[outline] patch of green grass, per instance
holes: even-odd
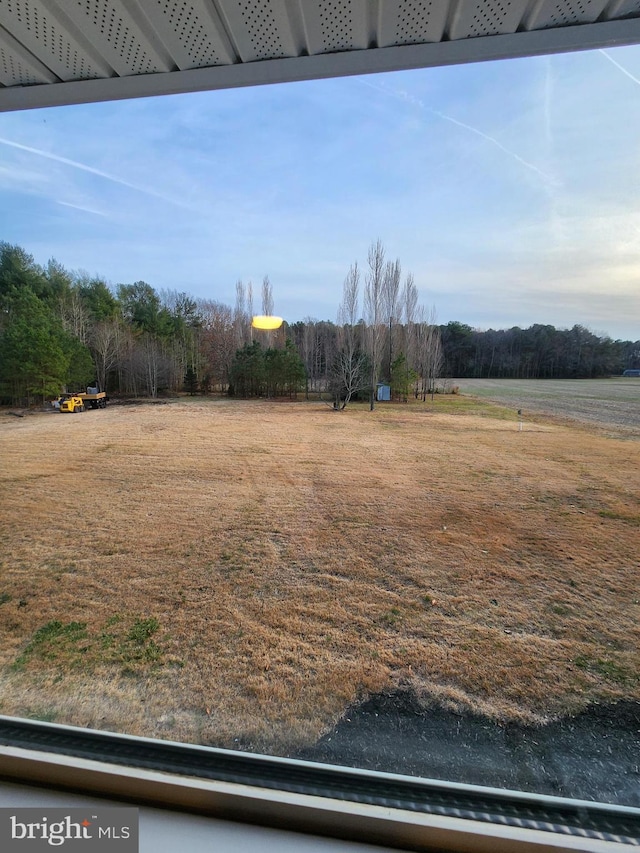
[[[84,622],[63,623],[55,619],[45,624],[34,633],[31,640],[12,665],[12,670],[22,670],[29,662],[34,661],[69,669],[80,666],[85,669],[107,664],[127,664],[130,668],[142,665],[159,663],[163,657],[163,648],[151,637],[160,630],[160,623],[155,617],[136,618],[129,624],[119,613],[108,619],[102,629],[90,634]]]
[[[627,515],[611,510],[600,510],[598,513],[599,517],[623,521],[635,526],[640,526],[640,515]]]
[[[0,605],[1,605],[10,601],[12,597],[11,596],[10,594],[6,593],[0,593]]]
[[[587,655],[580,655],[574,659],[574,664],[579,668],[588,672],[599,675],[610,681],[625,685],[632,681],[637,680],[635,674],[627,667],[613,660],[604,658],[593,658]]]
[[[161,660],[163,653],[161,647],[155,641],[151,640],[144,644],[139,644],[135,647],[122,645],[120,648],[120,659],[130,664],[135,663],[141,664],[148,663],[156,663]]]
[[[396,607],[392,607],[389,611],[385,612],[380,618],[380,621],[387,626],[392,627],[396,625],[400,621],[401,617],[401,611]]]
[[[162,648],[151,638],[160,628],[159,621],[154,617],[147,618],[137,618],[124,637],[118,642],[113,651],[113,658],[119,662],[125,663],[125,674],[130,671],[135,664],[158,663],[164,654]]]
[[[144,619],[136,619],[133,625],[127,634],[128,639],[139,644],[144,644],[153,634],[157,632],[160,626],[158,620],[154,617]]]
[[[114,647],[115,643],[115,634],[104,631],[102,631],[99,637],[102,648],[106,650]]]
[[[52,661],[68,656],[72,653],[79,642],[87,639],[87,625],[83,622],[71,622],[66,624],[56,620],[52,620],[36,630],[30,642],[12,665],[12,669],[22,669],[29,660],[33,658]]]
[[[55,722],[58,716],[58,711],[52,708],[46,709],[37,708],[30,711],[26,712],[26,718],[44,722]]]

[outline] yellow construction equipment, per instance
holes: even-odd
[[[65,412],[72,413],[85,411],[87,408],[98,409],[106,408],[107,402],[107,397],[106,392],[100,391],[98,386],[88,386],[85,392],[75,394],[67,393],[62,394],[53,405],[61,412]]]
[[[82,397],[79,395],[63,394],[59,399],[59,411],[73,413],[85,411],[85,406]]]

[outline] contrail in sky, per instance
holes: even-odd
[[[76,161],[42,150],[28,146],[0,137],[0,143],[10,147],[34,154],[89,173],[137,191],[163,200],[181,207],[187,207],[187,205],[149,189],[132,183],[103,171]]]
[[[637,84],[640,85],[640,79],[637,78],[610,56],[610,54],[603,49],[599,49],[599,52],[606,58],[624,74]]]
[[[492,143],[505,153],[527,168],[535,172],[545,180],[550,183],[555,183],[554,179],[534,165],[525,160],[516,153],[506,147],[495,138],[472,126],[464,123],[439,111],[429,110],[434,114],[445,120],[461,127],[471,132]]]
[[[362,79],[357,81],[375,90],[394,97],[405,102],[411,103],[425,109],[425,104],[420,99],[401,90],[391,89],[385,86],[376,85],[367,80]]]
[[[403,102],[412,104],[460,127],[479,136],[497,147],[503,152],[527,168],[535,172],[547,182],[551,184],[556,184],[555,179],[524,159],[516,153],[509,149],[493,137],[474,127],[441,112],[429,108],[418,98],[404,91],[391,89],[383,86],[378,86],[362,79],[360,82],[374,89],[397,98]]]
[[[75,209],[104,217],[108,216],[104,212],[82,205],[72,203],[58,200],[58,204]]]

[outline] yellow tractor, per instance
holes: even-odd
[[[73,413],[85,411],[85,406],[82,397],[78,395],[64,394],[59,399],[59,411]]]

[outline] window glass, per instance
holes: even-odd
[[[636,47],[326,81],[31,111],[0,116],[2,223],[0,255],[0,424],[3,551],[0,576],[0,712],[4,714],[190,743],[636,806],[640,694],[638,558],[640,396],[638,159],[640,52]],[[283,316],[275,331],[252,328],[255,314]]]

